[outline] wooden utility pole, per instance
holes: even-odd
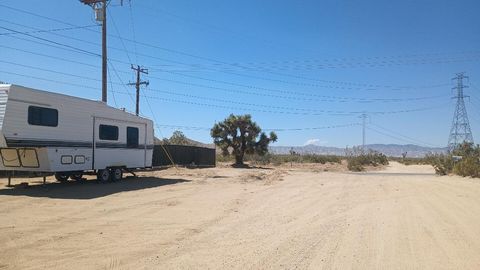
[[[140,89],[140,85],[143,85],[141,84],[148,86],[150,82],[146,81],[141,81],[140,78],[140,73],[148,74],[148,69],[142,68],[138,65],[135,67],[132,63],[131,68],[131,69],[136,71],[136,82],[134,83],[130,83],[127,85],[135,85],[136,89],[136,114],[138,117],[139,113],[139,107]]]
[[[90,6],[95,10],[96,20],[102,23],[102,27],[102,101],[107,103],[107,44],[107,0],[80,0],[81,2]]]

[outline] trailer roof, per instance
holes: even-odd
[[[146,117],[142,116],[138,116],[131,112],[118,108],[110,106],[107,104],[101,101],[97,100],[92,100],[90,99],[73,96],[60,93],[36,89],[19,85],[13,84],[8,84],[0,83],[0,91],[12,90],[13,89],[17,88],[21,88],[32,91],[43,93],[47,95],[52,95],[61,97],[65,98],[76,99],[80,100],[84,102],[92,102],[109,108],[114,109],[133,116],[152,121],[152,120]]]

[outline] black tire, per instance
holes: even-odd
[[[97,173],[97,180],[101,182],[107,182],[111,180],[111,173],[109,169],[104,169],[102,170],[98,170]]]
[[[112,180],[115,181],[119,181],[121,180],[123,176],[123,172],[122,168],[114,168],[112,169],[111,170]]]
[[[55,172],[55,177],[57,181],[64,183],[64,182],[68,181],[68,179],[70,175],[66,173],[61,172],[57,172],[56,174]]]
[[[84,180],[83,177],[83,172],[75,172],[71,174],[70,177],[71,179],[76,181],[80,181]]]

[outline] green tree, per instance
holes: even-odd
[[[211,135],[214,139],[214,143],[221,149],[223,155],[229,155],[229,149],[231,149],[232,153],[235,157],[235,165],[243,165],[244,153],[251,154],[265,155],[268,151],[268,147],[271,142],[275,142],[277,139],[277,135],[273,132],[271,132],[268,137],[255,122],[253,122],[250,114],[242,115],[234,115],[232,114],[222,122],[216,123],[211,130]]]
[[[173,132],[172,136],[168,139],[164,139],[165,144],[182,145],[189,145],[190,143],[188,139],[183,133],[183,132],[177,130]]]

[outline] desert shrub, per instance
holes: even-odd
[[[288,154],[274,154],[268,153],[262,156],[257,154],[249,155],[245,155],[244,159],[251,164],[256,165],[266,165],[271,164],[277,166],[287,163],[318,163],[322,164],[331,163],[342,163],[342,157],[338,156],[331,155],[327,155],[307,154],[303,155],[295,154],[296,155]],[[217,162],[229,162],[234,161],[234,157],[231,155],[224,156],[222,155],[217,155]]]
[[[427,155],[425,159],[433,166],[437,174],[442,175],[447,175],[453,173],[461,176],[480,177],[480,148],[477,144],[477,147],[470,143],[465,143],[460,145],[456,148],[450,152],[446,154],[441,154]],[[455,161],[453,156],[459,156],[462,158],[456,161]]]
[[[252,164],[259,165],[267,165],[271,163],[272,161],[272,155],[269,153],[264,154],[266,155],[260,155],[256,154],[250,155],[246,155],[245,160]]]
[[[347,166],[348,170],[356,172],[359,172],[364,170],[364,166],[361,163],[359,159],[354,158],[350,158],[348,159],[347,160]]]
[[[350,150],[347,149],[346,153],[347,155],[347,168],[351,171],[363,171],[365,168],[365,166],[371,166],[388,165],[388,161],[387,156],[379,152],[371,150],[365,150],[359,147],[355,147]]]
[[[286,163],[318,163],[322,164],[331,163],[341,163],[342,159],[341,157],[332,155],[326,155],[308,154],[302,155],[297,154],[293,155],[272,155],[272,160],[277,162],[281,164]]]
[[[478,158],[476,157],[469,156],[465,158],[464,158],[459,162],[456,163],[453,167],[453,173],[459,175],[463,176],[478,177],[480,176],[480,163]]]
[[[426,156],[426,158],[427,162],[433,166],[435,170],[436,174],[442,175],[446,175],[451,173],[453,169],[454,165],[454,163],[451,155],[443,154],[431,154]]]

